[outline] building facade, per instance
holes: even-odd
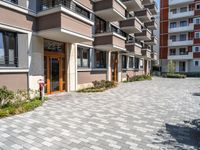
[[[156,60],[157,54],[152,50],[153,45],[157,44],[157,39],[153,34],[153,30],[157,29],[157,24],[153,16],[157,14],[156,3],[152,0],[72,0],[0,0],[0,86],[6,85],[11,90],[26,89],[38,90],[38,81],[41,79],[45,81],[45,92],[49,94],[66,91],[75,91],[81,88],[87,87],[91,85],[92,81],[99,80],[106,80],[120,82],[131,76],[150,73],[151,61]]]
[[[168,72],[170,68],[169,66],[173,66],[171,68],[175,72],[190,74],[198,74],[200,71],[200,0],[161,0],[160,3],[160,63],[162,67],[162,72]]]

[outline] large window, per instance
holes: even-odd
[[[17,55],[18,57],[17,50],[17,37],[16,33],[4,31],[0,31],[0,66],[17,66],[18,64],[18,60]]]
[[[176,55],[176,49],[170,49],[170,55]]]
[[[103,20],[97,17],[95,17],[95,33],[102,33],[106,32],[106,22]]]
[[[90,62],[89,64],[90,60],[90,48],[89,48],[78,46],[77,53],[77,66],[81,68],[89,68],[90,66]]]
[[[187,12],[187,7],[183,7],[181,8],[180,9],[181,14],[183,12]]]
[[[127,56],[123,55],[122,56],[122,68],[125,69],[127,68]]]
[[[104,51],[95,50],[95,68],[106,68],[106,52]]]
[[[195,32],[195,38],[200,38],[200,32]]]
[[[81,15],[85,17],[90,19],[90,12],[89,12],[86,10],[77,5],[76,6],[75,11]]]
[[[176,22],[172,22],[171,24],[170,22],[170,28],[176,28],[177,27],[177,23]]]
[[[140,59],[139,58],[135,58],[135,69],[139,69]]]
[[[134,68],[134,58],[133,57],[129,57],[129,68]]]
[[[174,42],[176,41],[176,35],[171,35],[170,37],[170,41],[171,39],[173,43]]]
[[[180,55],[187,55],[187,53],[186,48],[181,48],[179,49]]]
[[[180,41],[186,41],[187,37],[187,35],[185,34],[180,34]]]
[[[180,21],[180,27],[188,26],[187,25],[187,21]]]

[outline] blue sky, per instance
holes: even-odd
[[[159,7],[160,3],[160,0],[156,0],[156,1]]]

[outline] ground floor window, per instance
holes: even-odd
[[[194,61],[194,65],[195,67],[199,67],[200,65],[199,61],[195,60],[197,61]]]
[[[135,69],[139,69],[139,65],[140,59],[139,58],[135,58]]]
[[[18,65],[18,61],[17,44],[17,34],[12,32],[4,31],[0,31],[0,66],[16,66]]]
[[[141,69],[144,68],[144,60],[140,59],[140,64],[139,64]]]
[[[122,68],[125,69],[127,68],[127,56],[123,55],[122,56]]]
[[[90,48],[86,47],[78,46],[77,51],[77,66],[81,68],[89,68],[90,66],[90,62],[89,64],[90,60]]]
[[[95,50],[95,68],[106,68],[106,52],[104,51]]]
[[[133,57],[129,57],[129,68],[134,68],[134,58]]]

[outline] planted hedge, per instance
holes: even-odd
[[[27,91],[23,91],[19,90],[16,92],[15,92],[8,90],[5,86],[1,88],[0,89],[0,118],[1,118],[9,116],[26,112],[33,110],[41,105],[42,105],[43,102],[37,97],[33,99],[30,99],[29,94]]]
[[[152,77],[149,75],[136,75],[138,76],[129,77],[127,81],[124,82],[132,82],[139,81],[152,80]]]
[[[102,92],[108,89],[116,87],[118,85],[114,82],[112,81],[108,81],[102,80],[100,81],[93,81],[92,84],[93,82],[93,87],[91,87],[79,90],[78,92],[88,93],[91,92]]]
[[[164,77],[169,78],[183,78],[181,79],[186,78],[186,75],[182,74],[172,73],[166,73],[168,74],[164,75]]]

